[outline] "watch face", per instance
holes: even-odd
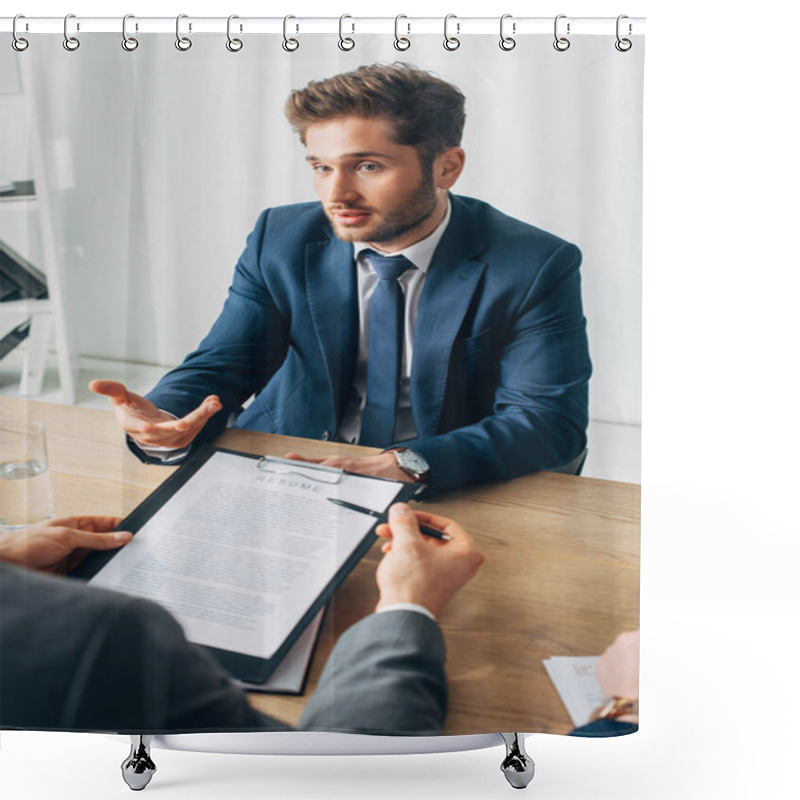
[[[401,451],[395,451],[399,464],[404,468],[420,476],[423,475],[429,471],[429,466],[424,458],[412,450],[408,449]]]
[[[428,466],[424,459],[423,459],[414,452],[410,450],[401,453],[401,459],[405,465],[417,472],[427,472]]]

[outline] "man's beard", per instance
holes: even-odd
[[[393,241],[424,223],[436,210],[437,200],[432,175],[426,174],[399,208],[394,209],[377,222],[349,229],[340,227],[332,212],[325,209],[337,237],[345,241],[360,241],[378,244]],[[363,210],[373,213],[372,209],[355,206],[353,210]]]

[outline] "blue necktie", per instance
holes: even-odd
[[[384,256],[367,249],[365,253],[379,279],[370,300],[366,400],[358,443],[365,446],[385,447],[393,443],[395,422],[397,410],[404,337],[404,296],[397,280],[408,268],[413,268],[413,264],[403,256]]]

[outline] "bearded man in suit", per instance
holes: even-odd
[[[464,96],[457,87],[408,64],[367,66],[309,84],[288,97],[287,116],[305,146],[319,201],[266,209],[260,216],[237,265],[225,307],[204,340],[143,399],[114,381],[94,381],[90,388],[109,397],[135,453],[144,460],[174,463],[195,443],[212,439],[228,424],[252,430],[380,447],[380,454],[354,457],[335,456],[323,462],[357,472],[422,483],[426,496],[467,485],[516,477],[534,470],[561,468],[585,452],[590,364],[580,290],[580,251],[576,246],[479,201],[451,193],[466,161],[461,139],[465,119]]]

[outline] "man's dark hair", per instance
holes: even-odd
[[[286,116],[304,144],[307,128],[315,123],[349,117],[384,118],[391,124],[397,144],[415,146],[423,161],[431,162],[438,153],[460,144],[465,120],[464,96],[457,87],[409,64],[399,62],[392,64],[375,64],[309,83],[305,88],[291,92],[285,107]]]

